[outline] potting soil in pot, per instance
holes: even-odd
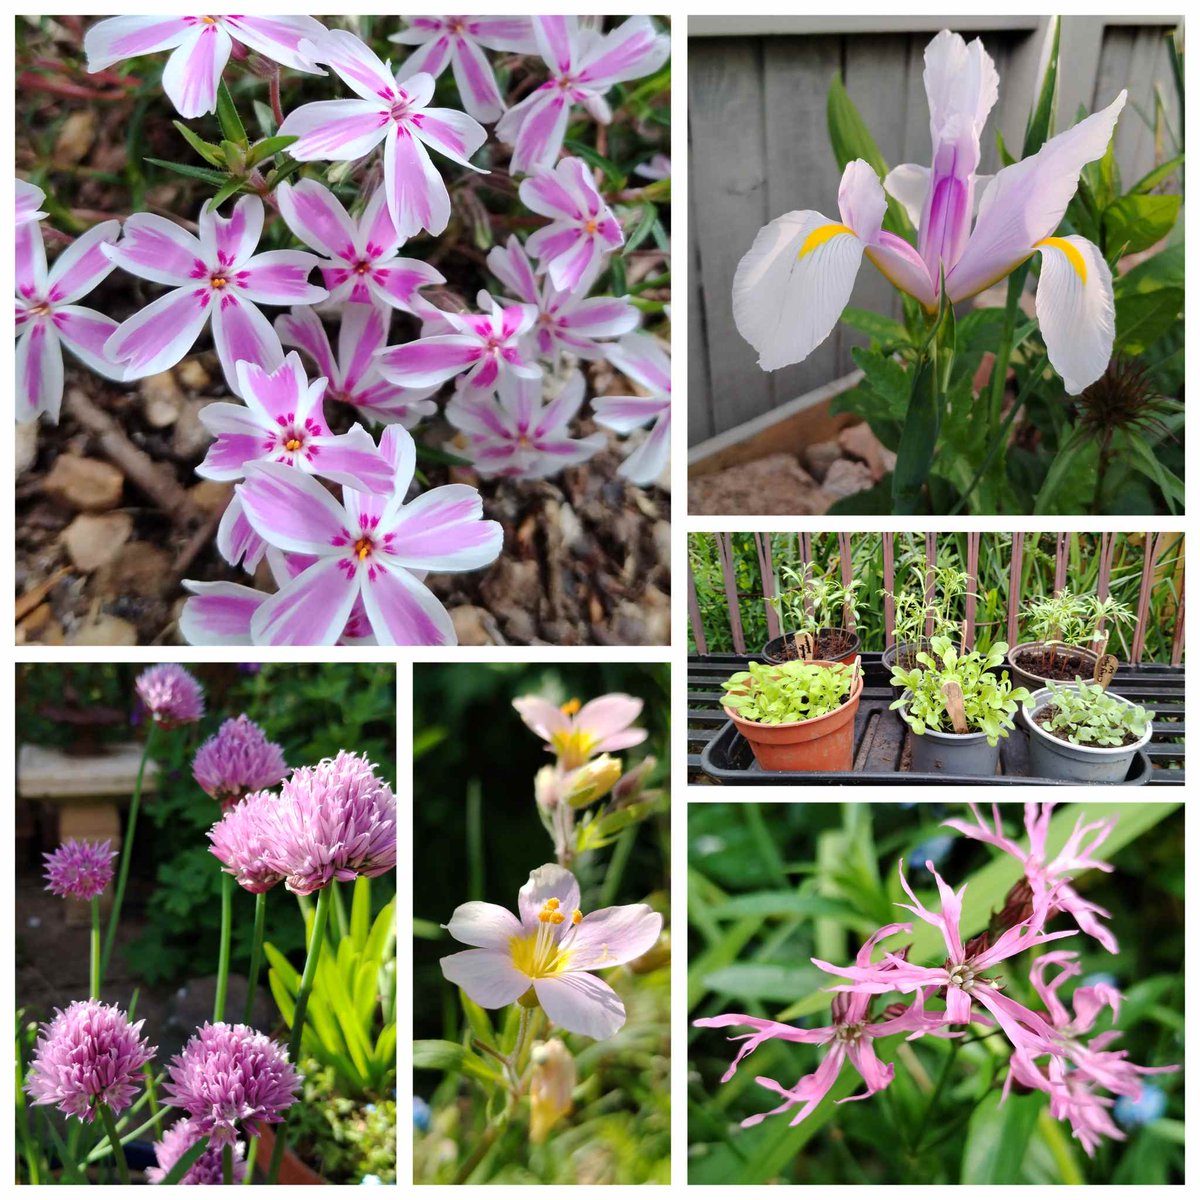
[[[855,635],[847,630],[820,631],[814,638],[814,651],[810,658],[814,660],[839,661],[851,651],[855,644]],[[781,661],[795,661],[799,656],[793,636],[787,636],[780,652]]]
[[[1054,651],[1047,647],[1033,650],[1023,649],[1011,659],[1014,666],[1037,678],[1057,681],[1072,682],[1078,677],[1091,681],[1095,667],[1095,660],[1090,654],[1084,655],[1074,648],[1060,646]]]
[[[1033,715],[1033,721],[1041,727],[1050,736],[1058,741],[1073,745],[1068,738],[1052,728],[1050,722],[1057,709],[1051,704],[1041,706]],[[1119,746],[1127,746],[1140,741],[1142,737],[1127,730]],[[1088,748],[1117,750],[1118,746],[1107,745],[1102,747],[1088,743]]]

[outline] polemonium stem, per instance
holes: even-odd
[[[145,771],[157,727],[153,722],[149,727],[144,744],[131,802],[128,822],[122,849],[116,888],[101,960],[100,977],[102,982],[110,961],[124,897],[129,872]]]
[[[253,1181],[253,1174],[259,1146],[259,1138],[256,1136],[250,1139],[246,1157],[246,1173],[242,1183],[245,1185],[251,1185]]]
[[[100,995],[101,961],[100,918],[99,903],[99,896],[93,896],[91,902],[91,932],[90,955],[90,997],[99,1001]]]
[[[233,1146],[227,1143],[222,1148],[222,1176],[223,1184],[227,1186],[232,1185],[234,1181],[233,1172]]]
[[[259,892],[255,899],[255,918],[250,968],[244,1017],[244,1023],[248,1025],[252,1024],[253,1008],[261,965],[262,949],[264,935],[267,892]]]
[[[329,913],[331,889],[327,886],[319,891],[311,938],[309,942],[305,966],[296,1000],[289,1043],[289,1059],[295,1068],[298,1063],[307,1005],[315,976]],[[287,1125],[286,1120],[277,1127],[273,1152],[268,1175],[268,1183],[274,1185],[277,1181],[286,1145]]]
[[[222,870],[221,875],[221,929],[216,994],[214,1006],[214,1022],[223,1021],[228,986],[232,923],[232,876]]]
[[[116,1130],[112,1110],[106,1105],[99,1105],[98,1110],[110,1144],[122,1184],[129,1186],[131,1182],[129,1171],[120,1138]]]

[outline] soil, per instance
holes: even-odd
[[[850,652],[855,640],[855,635],[848,630],[837,629],[819,632],[815,637],[813,659],[827,661],[837,661]],[[783,661],[793,661],[800,658],[791,634],[785,637],[783,648]]]
[[[1068,647],[1056,647],[1022,651],[1012,660],[1015,666],[1035,677],[1060,681],[1072,682],[1078,677],[1091,680],[1095,662]]]
[[[227,396],[219,364],[211,351],[192,356],[154,384],[120,385],[101,379],[67,358],[64,410],[59,426],[37,425],[18,470],[16,535],[17,642],[21,644],[177,644],[183,579],[226,580],[274,588],[265,568],[254,581],[225,563],[215,547],[215,530],[232,488],[200,479],[193,473],[209,442],[195,415],[205,404]],[[595,458],[547,482],[482,481],[466,468],[418,460],[428,487],[463,481],[481,488],[486,516],[503,524],[505,550],[486,571],[429,576],[429,586],[450,609],[461,644],[661,645],[669,642],[670,496],[659,487],[635,488],[617,474],[623,456],[615,436]],[[619,386],[605,364],[588,364],[595,393]],[[435,422],[423,439],[453,452],[450,428]],[[334,428],[349,427],[353,414],[331,403],[326,408]],[[578,435],[596,431],[585,419]]]
[[[1033,719],[1044,731],[1056,740],[1070,744],[1067,738],[1062,737],[1058,732],[1052,730],[1049,723],[1057,711],[1056,707],[1052,705],[1045,705],[1034,713]],[[1139,741],[1140,737],[1128,731],[1119,746],[1126,746],[1131,745]],[[1120,748],[1115,746],[1107,746],[1103,749],[1115,749]]]

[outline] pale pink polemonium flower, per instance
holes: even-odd
[[[377,366],[384,378],[400,386],[416,388],[438,386],[459,375],[463,375],[462,386],[493,391],[502,373],[540,379],[541,367],[527,361],[521,342],[537,318],[533,305],[518,304],[508,306],[495,305],[490,313],[479,314],[439,312],[438,318],[455,331],[426,336],[407,343],[389,347],[377,354]]]
[[[295,70],[316,74],[324,74],[299,47],[302,40],[318,41],[326,34],[323,26],[310,16],[219,15],[211,16],[121,16],[99,21],[87,31],[84,42],[89,72],[98,72],[124,60],[164,50],[173,50],[162,73],[162,87],[181,117],[195,118],[215,111],[220,78],[236,41],[267,58]]]
[[[597,434],[573,439],[569,427],[584,402],[585,382],[581,372],[573,370],[548,403],[544,396],[546,380],[501,376],[497,395],[462,387],[444,410],[447,421],[467,436],[465,455],[481,475],[526,479],[543,479],[587,460],[605,446],[605,435]]]
[[[909,885],[900,862],[899,879],[912,904],[901,905],[941,932],[947,953],[946,961],[938,967],[918,965],[888,952],[879,964],[839,967],[815,958],[811,960],[822,970],[852,980],[851,984],[838,986],[834,991],[882,994],[891,991],[909,993],[924,989],[945,989],[945,1020],[952,1025],[971,1023],[974,1004],[988,1011],[1016,1049],[1039,1054],[1055,1052],[1054,1031],[1042,1016],[1002,993],[998,981],[985,974],[999,963],[1037,945],[1076,934],[1076,929],[1046,934],[1042,930],[1049,911],[1049,900],[1044,901],[1028,920],[1003,932],[992,945],[978,938],[964,944],[960,927],[965,886],[956,894],[927,861],[926,868],[936,881],[941,900],[941,912],[930,911],[918,900]]]
[[[514,234],[504,246],[494,246],[488,255],[487,264],[491,271],[517,300],[534,306],[537,311],[536,321],[527,335],[539,356],[557,363],[563,351],[591,361],[604,357],[608,343],[597,340],[617,337],[636,329],[641,315],[628,298],[608,296],[588,297],[584,288],[560,292],[548,277],[539,282],[525,248]]]
[[[620,225],[594,183],[590,169],[580,158],[569,157],[561,160],[553,169],[541,172],[523,181],[519,188],[520,199],[531,211],[550,218],[551,224],[535,231],[526,242],[528,253],[539,260],[539,270],[547,273],[553,286],[560,291],[585,291],[590,289],[603,266],[606,256],[624,245],[624,235]]]
[[[229,388],[237,394],[236,364],[242,360],[273,370],[284,358],[276,333],[257,305],[313,304],[326,298],[326,290],[308,284],[308,276],[317,262],[316,256],[304,251],[283,250],[254,254],[263,229],[264,208],[257,195],[239,198],[229,218],[223,218],[206,204],[200,209],[198,238],[167,219],[148,213],[136,213],[126,221],[121,241],[106,251],[114,263],[133,275],[169,286],[173,289],[125,321],[107,341],[104,352],[125,365],[125,379],[135,379],[169,369],[188,353],[211,316],[214,342]]]
[[[647,730],[632,727],[644,707],[641,699],[622,693],[610,693],[582,704],[576,698],[559,707],[540,697],[531,695],[514,699],[513,706],[529,729],[546,741],[545,749],[557,756],[561,770],[575,770],[596,755],[629,748],[643,742],[647,736]]]
[[[105,344],[118,325],[108,316],[73,303],[92,291],[114,269],[102,247],[115,241],[120,229],[119,221],[106,221],[89,229],[61,253],[48,271],[41,225],[32,219],[17,227],[15,275],[16,287],[16,421],[26,423],[42,415],[56,425],[60,413],[64,384],[62,349],[64,345],[91,370],[107,378],[120,379],[124,369],[106,355]]]
[[[942,823],[968,837],[997,847],[1021,862],[1036,907],[1048,896],[1053,896],[1051,911],[1063,911],[1069,914],[1082,932],[1094,938],[1110,953],[1118,953],[1118,944],[1114,934],[1099,920],[1112,914],[1081,896],[1070,884],[1071,877],[1086,870],[1112,871],[1112,866],[1093,857],[1115,826],[1115,819],[1099,820],[1084,825],[1082,816],[1077,819],[1073,832],[1059,853],[1050,861],[1046,862],[1046,840],[1054,803],[1026,802],[1024,813],[1025,827],[1029,840],[1029,850],[1024,850],[1004,833],[998,806],[992,805],[993,826],[989,827],[973,802],[969,805],[976,824],[953,818]],[[1087,846],[1083,844],[1088,835],[1095,833]]]
[[[960,36],[943,30],[926,48],[924,78],[930,106],[933,162],[929,169],[907,164],[891,172],[883,183],[868,162],[858,158],[845,166],[838,195],[840,222],[813,210],[791,211],[762,228],[734,274],[733,313],[739,332],[759,353],[759,367],[771,371],[803,360],[829,335],[848,302],[864,254],[898,288],[917,299],[931,313],[939,308],[942,277],[950,303],[966,300],[1006,277],[1037,253],[1042,257],[1035,308],[1047,353],[1068,394],[1077,395],[1104,372],[1111,356],[1115,329],[1111,272],[1098,247],[1076,234],[1056,235],[1085,165],[1104,156],[1127,96],[1124,90],[1108,106],[1047,141],[1034,155],[1003,168],[989,179],[978,175],[981,130],[997,96],[997,74],[979,40],[968,46]],[[906,209],[919,230],[917,247],[881,227],[886,207],[885,187]],[[974,223],[976,186],[985,184]]]
[[[658,940],[664,920],[646,904],[621,905],[582,913],[579,884],[569,871],[552,863],[536,868],[519,892],[517,917],[501,906],[483,902],[471,902],[458,906],[446,927],[453,938],[475,948],[440,959],[443,976],[483,1008],[501,1008],[520,1000],[531,990],[550,1021],[564,1030],[600,1040],[613,1036],[625,1022],[625,1007],[615,990],[590,972],[622,965],[648,952]]]
[[[397,79],[403,81],[418,73],[427,73],[436,78],[450,65],[464,108],[476,120],[486,124],[496,121],[506,108],[485,49],[528,55],[537,51],[537,43],[529,17],[414,16],[404,18],[409,26],[390,37],[389,41],[418,47],[397,69]]]
[[[594,120],[606,125],[613,117],[604,95],[616,84],[652,74],[665,63],[670,53],[670,36],[657,33],[649,16],[633,16],[605,35],[592,28],[581,28],[577,15],[532,17],[538,47],[550,71],[550,78],[524,100],[507,111],[496,126],[497,137],[513,147],[510,169],[514,174],[550,169],[561,152],[573,104],[582,104]]]
[[[279,136],[296,136],[299,140],[288,147],[288,154],[300,161],[356,161],[384,143],[384,182],[388,207],[397,236],[403,241],[424,230],[435,236],[445,231],[451,212],[448,188],[429,157],[426,145],[466,168],[479,171],[468,160],[486,141],[486,131],[473,118],[453,109],[429,107],[435,87],[433,76],[422,72],[398,84],[391,71],[359,38],[345,30],[333,30],[316,46],[301,46],[334,70],[359,99],[311,102],[289,113],[278,130]]]
[[[721,1082],[730,1082],[742,1060],[761,1044],[772,1039],[830,1047],[817,1070],[801,1079],[790,1089],[767,1077],[757,1077],[756,1082],[783,1097],[784,1103],[771,1111],[746,1118],[741,1125],[749,1128],[769,1117],[801,1106],[790,1123],[796,1126],[808,1117],[834,1085],[847,1058],[866,1084],[866,1092],[845,1098],[837,1103],[865,1099],[888,1086],[894,1077],[894,1066],[881,1062],[874,1051],[873,1040],[906,1031],[910,1041],[925,1034],[947,1037],[956,1036],[945,1029],[945,1013],[924,1011],[925,992],[919,989],[912,1004],[898,1014],[876,1022],[870,1019],[871,994],[863,993],[838,994],[832,1002],[832,1025],[809,1029],[737,1013],[695,1020],[695,1026],[707,1028],[750,1026],[755,1032],[729,1039],[744,1041]],[[857,966],[868,969],[876,943],[895,933],[911,931],[911,924],[897,923],[881,927],[863,944],[856,957]]]
[[[649,485],[659,478],[667,464],[670,452],[671,410],[671,375],[669,354],[657,339],[647,333],[631,333],[604,350],[608,361],[634,383],[644,388],[650,394],[643,396],[600,396],[593,400],[592,407],[596,422],[624,436],[649,422],[654,423],[648,435],[625,459],[619,473],[640,486]]]
[[[321,377],[309,384],[299,354],[293,350],[274,371],[243,361],[237,363],[238,392],[246,403],[216,402],[200,410],[199,421],[216,437],[196,473],[205,478],[231,482],[243,478],[250,463],[267,461],[281,463],[346,486],[390,496],[394,472],[367,431],[357,424],[343,435],[332,434],[322,411],[327,381]]]
[[[18,177],[15,181],[15,223],[18,228],[24,224],[44,218],[48,214],[39,208],[45,198],[45,192],[41,188]]]
[[[412,388],[392,384],[380,374],[375,355],[387,345],[392,310],[373,304],[346,304],[341,313],[338,336],[338,353],[335,359],[323,321],[311,307],[296,307],[276,319],[275,327],[283,345],[300,348],[309,355],[327,381],[327,396],[353,407],[367,420],[384,424],[399,424],[410,430],[437,411],[437,404],[429,399],[441,385]]]
[[[446,282],[438,271],[418,260],[397,256],[402,240],[397,236],[388,210],[384,188],[375,190],[358,222],[353,220],[333,192],[315,180],[305,179],[294,184],[284,183],[275,191],[282,217],[294,234],[323,257],[320,267],[330,302],[366,304],[376,301],[412,313],[413,298],[419,288]]]
[[[256,463],[236,491],[248,520],[260,538],[286,553],[313,556],[314,563],[255,610],[250,629],[256,643],[271,645],[330,645],[340,637],[360,597],[372,632],[381,645],[456,644],[455,628],[445,607],[417,576],[418,571],[472,571],[492,563],[501,551],[503,527],[482,517],[482,500],[478,490],[458,483],[435,488],[404,503],[415,472],[415,444],[403,427],[391,424],[383,433],[381,450],[394,468],[394,490],[390,498],[346,488],[341,504],[311,477],[277,463]]]

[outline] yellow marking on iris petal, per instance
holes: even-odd
[[[836,236],[844,234],[857,237],[853,230],[844,224],[830,223],[816,228],[808,234],[797,255],[797,259],[801,260],[807,255]]]
[[[1067,239],[1059,237],[1052,236],[1035,243],[1035,248],[1050,247],[1061,251],[1065,256],[1079,278],[1082,284],[1087,285],[1087,266],[1085,258],[1079,249]]]

